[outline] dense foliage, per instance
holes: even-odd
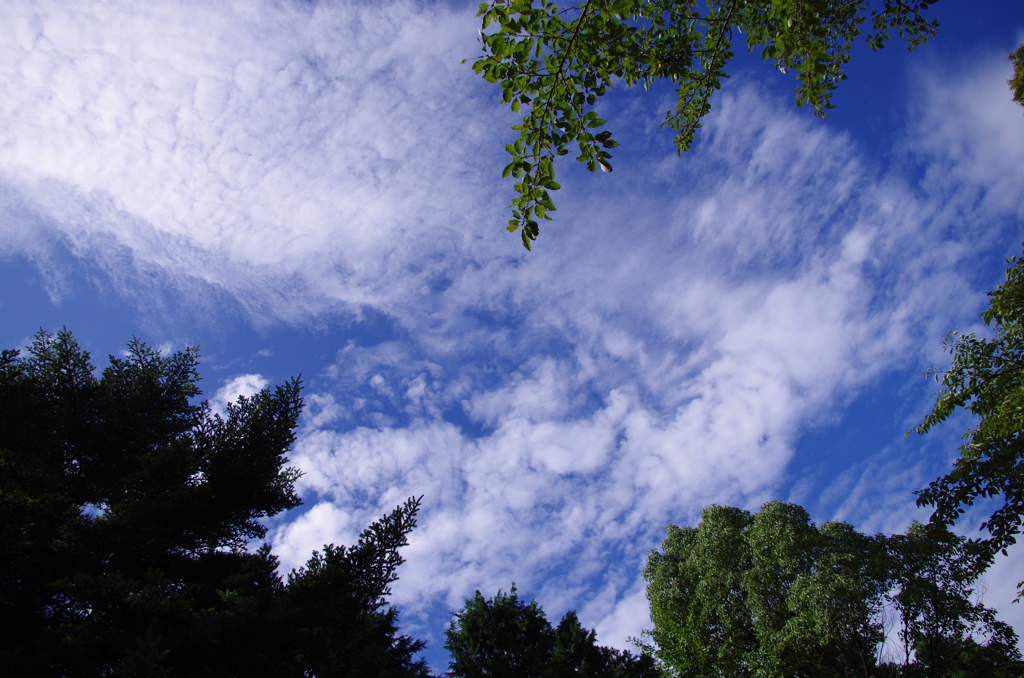
[[[541,608],[533,600],[528,604],[518,598],[514,585],[508,595],[500,591],[493,599],[485,599],[478,591],[454,617],[446,633],[446,646],[451,656],[449,675],[458,678],[517,678],[524,676],[539,678],[656,678],[662,674],[653,659],[646,655],[635,656],[630,653],[596,645],[595,631],[583,629],[574,611],[566,613],[556,628],[552,628]]]
[[[136,340],[96,378],[89,356],[66,330],[54,336],[39,333],[23,358],[13,350],[0,353],[0,638],[0,663],[8,675],[57,676],[389,676],[426,675],[425,667],[412,659],[423,643],[397,634],[395,612],[385,601],[407,534],[414,526],[419,501],[411,500],[366,530],[355,547],[327,547],[283,582],[268,546],[249,553],[246,544],[267,534],[261,519],[300,504],[292,486],[299,472],[284,466],[302,404],[298,379],[230,405],[224,419],[199,401],[196,349],[164,355]]]
[[[1024,107],[1024,43],[1013,52],[1008,57],[1013,64],[1014,72],[1013,76],[1008,83],[1011,88],[1013,100]]]
[[[667,112],[664,124],[676,131],[675,144],[680,153],[689,148],[732,59],[735,34],[741,34],[749,50],[759,49],[763,59],[782,72],[793,71],[797,80],[796,101],[824,117],[857,37],[871,24],[866,40],[873,50],[882,47],[895,33],[913,48],[936,34],[937,23],[923,14],[935,0],[669,0],[588,0],[578,3],[543,0],[494,0],[480,5],[482,55],[472,67],[489,82],[501,85],[504,101],[516,112],[527,107],[521,122],[513,127],[519,138],[505,147],[512,158],[502,174],[516,179],[509,231],[520,229],[523,245],[530,249],[539,232],[538,219],[549,219],[554,206],[548,191],[559,189],[553,163],[575,144],[588,171],[612,171],[610,150],[617,145],[610,131],[597,131],[604,123],[594,108],[597,100],[618,83],[648,87],[665,78],[677,88],[677,107]]]
[[[983,557],[988,557],[1014,543],[1024,517],[1024,360],[1024,259],[1009,259],[1005,283],[991,294],[991,303],[981,318],[992,330],[992,339],[954,333],[947,337],[947,348],[953,355],[952,365],[941,376],[942,389],[933,410],[914,431],[924,434],[962,408],[977,416],[976,424],[965,433],[959,456],[950,472],[919,493],[918,505],[934,507],[932,522],[951,526],[974,502],[988,498],[1001,498],[1001,503],[980,527],[991,535],[980,542]]]
[[[1022,669],[1013,629],[995,619],[993,611],[973,601],[971,585],[979,573],[963,539],[935,526],[914,525],[905,537],[864,536],[840,521],[814,526],[801,506],[770,501],[756,515],[733,507],[711,506],[704,510],[697,528],[670,526],[661,551],[651,552],[645,572],[654,627],[650,634],[657,657],[681,675],[693,678],[718,676],[799,677],[902,675],[948,676],[955,663],[991,668],[991,675],[1018,675]],[[902,658],[882,653],[887,618],[894,615],[904,649]],[[972,640],[984,636],[984,646]]]

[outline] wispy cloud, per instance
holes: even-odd
[[[253,311],[289,317],[335,304],[381,303],[380,276],[403,276],[418,284],[407,257],[394,252],[423,251],[423,243],[464,240],[458,228],[480,200],[477,160],[490,117],[472,98],[483,87],[459,61],[475,51],[469,16],[407,3],[330,6],[270,2],[245,7],[188,3],[138,7],[25,3],[5,5],[2,76],[9,93],[0,107],[3,119],[1,175],[26,205],[51,219],[76,252],[134,275],[142,265],[232,290]],[[110,243],[127,248],[130,257],[111,257]]]
[[[421,348],[443,370],[439,382],[459,386],[459,395],[440,393],[439,398],[459,399],[475,431],[425,416],[405,426],[337,431],[299,448],[299,463],[320,473],[336,468],[331,478],[309,478],[310,488],[344,505],[358,495],[376,509],[406,493],[427,493],[425,521],[410,551],[410,577],[400,585],[400,596],[411,608],[440,596],[453,606],[474,588],[495,589],[514,579],[553,606],[580,606],[603,631],[637,633],[645,624],[636,581],[644,553],[659,542],[664,523],[692,521],[707,502],[730,502],[753,508],[778,491],[800,430],[887,371],[935,362],[940,331],[969,319],[982,300],[976,265],[1004,228],[969,218],[976,203],[892,173],[875,177],[847,138],[829,134],[748,89],[732,95],[712,122],[710,140],[677,175],[677,197],[647,216],[639,207],[672,194],[636,188],[604,198],[590,192],[570,206],[578,217],[553,239],[563,256],[539,256],[503,273],[497,264],[464,274],[446,293],[448,327],[431,334],[442,348],[423,342]],[[869,506],[901,518],[865,529],[902,530],[913,516],[911,491],[930,480],[929,472],[902,456],[870,464],[834,517],[868,520]],[[463,350],[474,355],[480,343],[514,365],[497,385],[446,353],[444,338],[456,336]],[[764,111],[761,133],[749,135],[750,121],[729,116],[731,109]],[[502,323],[467,321],[465,307],[501,314]],[[617,242],[623,212],[630,217],[628,250]],[[775,139],[793,139],[773,164]],[[994,208],[992,218],[1005,225],[1014,215]],[[926,167],[941,167],[945,156],[924,156]],[[718,147],[735,132],[744,145]],[[721,228],[713,227],[712,211],[722,210]],[[373,467],[370,478],[345,471]]]
[[[349,542],[365,524],[409,495],[427,495],[395,596],[419,624],[441,604],[455,608],[475,587],[492,592],[514,580],[554,612],[573,606],[614,645],[646,624],[639,568],[669,522],[693,521],[707,502],[756,506],[791,482],[788,466],[800,433],[889,371],[939,362],[938,337],[979,311],[992,277],[978,272],[982,259],[1005,254],[1019,236],[1024,128],[1007,100],[997,54],[962,73],[924,73],[910,98],[921,106],[889,171],[851,134],[829,128],[750,83],[723,91],[696,150],[680,161],[665,153],[630,157],[608,176],[566,170],[558,221],[544,229],[538,252],[527,256],[499,228],[509,188],[496,178],[507,119],[461,59],[475,54],[473,12],[400,1],[388,4],[110,5],[69,9],[65,3],[9,3],[0,10],[0,73],[6,93],[0,107],[0,205],[12,236],[0,242],[0,254],[23,253],[46,266],[60,248],[106,272],[125,298],[140,303],[155,289],[175,289],[202,310],[230,297],[255,324],[317,321],[341,325],[372,311],[393,324],[379,341],[344,341],[316,381],[294,456],[311,509],[273,531],[275,547],[288,567],[325,542]],[[871,478],[883,479],[886,501],[904,502],[922,475],[873,462],[849,471],[841,513],[870,522]],[[661,109],[624,93],[631,117],[611,117],[626,144],[642,145]],[[265,382],[259,375],[242,375],[216,396],[221,403]]]

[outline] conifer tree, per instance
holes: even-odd
[[[164,355],[136,340],[97,377],[89,357],[66,329],[53,336],[40,331],[24,357],[12,349],[0,353],[0,662],[8,676],[426,676],[426,666],[413,658],[423,643],[398,634],[396,611],[385,602],[409,531],[414,527],[419,501],[413,498],[367,529],[354,547],[328,546],[283,582],[268,545],[250,553],[246,545],[267,535],[263,519],[300,504],[293,485],[300,472],[285,465],[302,405],[298,378],[229,405],[225,418],[213,413],[200,398],[197,348]]]

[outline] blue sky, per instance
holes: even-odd
[[[349,543],[368,522],[412,494],[425,499],[394,594],[406,631],[430,640],[429,661],[444,668],[443,624],[476,588],[489,595],[513,583],[556,618],[574,608],[604,643],[623,647],[648,624],[640,568],[669,522],[692,524],[710,502],[754,508],[773,497],[805,504],[816,521],[844,519],[863,531],[903,531],[920,513],[911,494],[947,468],[967,420],[954,421],[924,438],[902,436],[927,412],[935,386],[920,375],[945,361],[942,334],[979,329],[978,315],[1024,237],[1024,111],[1009,101],[1007,52],[1024,41],[1024,8],[1018,2],[938,2],[940,35],[912,55],[895,43],[877,54],[859,48],[827,122],[792,105],[793,80],[744,55],[738,59],[692,152],[678,159],[659,116],[673,104],[670,90],[613,92],[600,108],[620,142],[613,174],[589,175],[570,162],[561,168],[556,221],[545,223],[532,255],[502,229],[512,185],[499,179],[513,116],[498,104],[500,93],[459,62],[477,55],[475,4],[398,2],[6,2],[0,14],[0,341],[20,347],[38,330],[68,326],[100,363],[134,335],[168,350],[201,344],[205,392],[214,404],[302,373],[308,402],[292,457],[305,505],[272,523],[272,544],[288,568],[325,543]],[[986,600],[1024,632],[1024,611],[1008,603],[1024,570],[1014,552],[988,574]]]

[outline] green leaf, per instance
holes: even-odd
[[[607,124],[592,108],[614,83],[643,84],[645,88],[663,78],[671,81],[678,91],[677,109],[666,114],[665,124],[677,132],[673,140],[680,154],[691,147],[702,119],[710,110],[710,100],[721,87],[727,65],[733,57],[731,27],[741,28],[749,48],[760,47],[763,59],[780,69],[793,69],[798,80],[795,102],[821,116],[832,107],[831,93],[845,76],[842,68],[850,59],[853,39],[860,34],[860,25],[871,17],[875,33],[866,38],[873,48],[889,40],[888,31],[895,31],[913,47],[934,34],[934,24],[921,15],[929,4],[878,0],[884,8],[869,11],[867,1],[834,2],[822,0],[752,0],[668,3],[636,0],[588,0],[580,5],[539,0],[500,0],[480,7],[482,23],[497,22],[499,32],[481,37],[486,57],[474,63],[474,68],[487,82],[502,83],[503,99],[516,113],[524,103],[531,107],[521,123],[513,126],[528,157],[565,155],[565,144],[574,141],[607,149],[619,146],[610,136],[590,136],[587,131]],[[582,148],[580,158],[593,171],[611,169],[604,156],[591,157]],[[539,203],[525,177],[518,198],[526,205]],[[529,177],[531,169],[522,165],[511,173],[518,178],[520,170]]]

